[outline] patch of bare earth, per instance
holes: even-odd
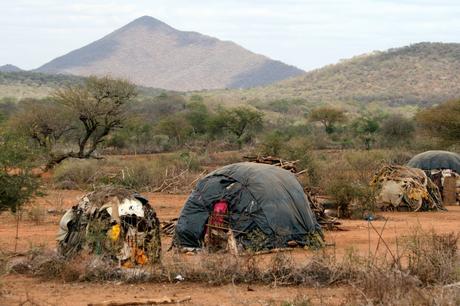
[[[317,288],[302,286],[286,286],[233,284],[213,286],[202,283],[184,282],[127,284],[119,282],[92,283],[78,282],[46,281],[29,276],[14,274],[3,276],[0,282],[0,305],[17,305],[29,300],[32,305],[82,305],[109,300],[130,301],[151,298],[191,296],[191,300],[187,304],[202,305],[277,305],[284,301],[290,301],[300,296],[307,296],[312,304],[340,305],[344,303],[350,288],[343,286],[336,286]],[[365,257],[369,252],[374,253],[378,246],[380,256],[388,256],[390,250],[395,255],[398,251],[398,239],[417,230],[433,230],[439,233],[459,232],[460,207],[451,205],[446,212],[395,213],[389,212],[379,214],[385,219],[372,221],[372,225],[363,220],[342,220],[342,231],[325,231],[327,243],[333,245],[326,248],[328,253],[341,257],[351,248]],[[57,230],[60,214],[47,213],[45,219],[39,223],[29,220],[26,213],[19,225],[19,238],[17,242],[17,252],[25,252],[34,246],[49,249],[55,248],[55,234]],[[161,220],[170,219],[178,215],[187,196],[153,193],[145,193],[155,208]],[[85,193],[80,191],[69,191],[51,190],[46,197],[37,199],[35,204],[49,211],[57,211],[71,207]],[[0,250],[4,252],[13,252],[15,245],[15,218],[7,212],[0,215]],[[288,252],[295,262],[303,262],[314,255],[313,251],[296,249]],[[171,260],[172,254],[166,251],[170,242],[170,238],[165,238],[162,243],[165,260]],[[205,260],[200,256],[190,256],[189,261],[191,265],[195,260]],[[384,226],[383,236],[384,242],[378,242],[378,235],[376,231],[381,232]],[[268,258],[272,255],[262,255]]]

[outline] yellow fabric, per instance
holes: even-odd
[[[115,241],[119,239],[121,229],[119,224],[115,224],[108,233],[111,240]]]

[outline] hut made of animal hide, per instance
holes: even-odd
[[[144,197],[132,191],[121,188],[114,188],[106,187],[90,193],[82,197],[79,202],[65,213],[60,222],[60,228],[57,237],[59,253],[67,258],[74,256],[82,251],[86,251],[91,254],[118,261],[122,266],[127,267],[149,263],[154,263],[159,260],[161,252],[160,225],[154,209]]]
[[[388,165],[381,168],[374,176],[370,183],[376,190],[377,194],[376,201],[379,208],[383,210],[396,210],[417,211],[440,210],[444,210],[440,192],[437,187],[427,176],[422,170],[404,166]]]

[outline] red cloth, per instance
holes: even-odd
[[[211,216],[210,221],[209,223],[212,225],[221,226],[223,225],[224,217],[227,213],[228,209],[228,202],[224,200],[219,200],[219,201],[215,203],[213,208],[213,212]]]

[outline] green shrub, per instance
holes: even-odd
[[[303,183],[310,185],[317,185],[319,178],[317,170],[317,165],[315,156],[313,152],[313,147],[309,139],[299,137],[295,137],[286,142],[283,148],[281,156],[288,160],[298,160],[296,165],[299,171],[303,170],[307,170],[307,177],[303,177],[307,180]]]
[[[0,134],[0,212],[7,210],[15,212],[25,203],[36,194],[39,184],[39,179],[34,175],[30,171],[34,164],[34,153],[30,148],[26,142],[14,135]]]
[[[285,142],[288,140],[287,137],[280,132],[278,131],[272,131],[264,136],[262,141],[260,145],[260,153],[264,155],[278,156],[281,152],[285,146]]]

